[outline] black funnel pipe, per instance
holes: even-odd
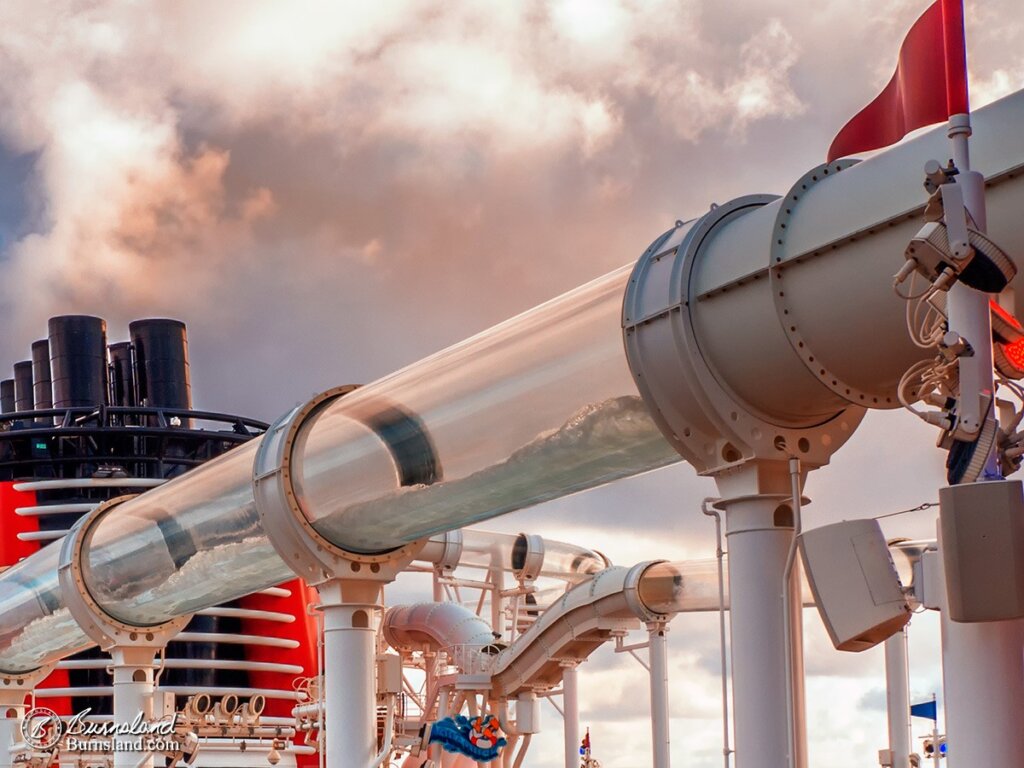
[[[49,322],[49,340],[54,408],[93,406],[105,404],[107,397],[106,324],[101,318],[89,316],[70,315],[51,318]]]
[[[181,409],[191,409],[191,395],[186,328],[183,322],[171,319],[144,319],[130,323],[129,330],[135,354],[138,404],[142,406]]]
[[[38,410],[49,409],[53,405],[49,344],[48,339],[36,340],[31,346],[32,358],[33,392],[34,408]]]
[[[13,379],[8,379],[0,381],[0,412],[5,413],[12,413],[15,409],[15,388]]]
[[[132,346],[130,342],[121,342],[109,345],[110,369],[110,405],[131,407],[136,405],[135,379],[135,371],[132,358]]]
[[[34,407],[32,360],[17,362],[13,367],[14,373],[15,410],[19,412],[26,411],[32,411]]]

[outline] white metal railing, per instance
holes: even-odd
[[[476,645],[457,644],[444,648],[448,663],[463,674],[472,675],[489,674],[495,655],[483,652],[484,646]]]

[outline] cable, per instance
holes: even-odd
[[[926,502],[914,507],[895,512],[873,516],[871,519],[877,520],[896,516],[931,508],[939,505],[939,502]]]
[[[913,293],[904,294],[900,292],[899,287],[902,281],[898,274],[892,286],[895,294],[900,298],[906,301],[912,301],[920,298],[933,291],[934,286],[930,284],[921,294],[914,295]],[[915,279],[917,274],[916,269],[910,274],[910,284],[909,288],[912,292]],[[913,263],[908,261],[908,264]]]
[[[907,391],[913,378],[934,371],[938,364],[935,359],[919,361],[909,368],[901,378],[897,388],[897,394],[899,401],[903,407],[920,418],[925,419],[925,412],[915,407],[910,403],[920,400],[922,396],[922,390],[925,380],[923,379],[915,386],[912,392]]]
[[[946,319],[940,310],[931,303],[930,299],[936,292],[933,286],[918,299],[907,302],[905,314],[908,332],[914,344],[920,348],[930,349],[938,345],[942,338]],[[922,315],[922,308],[926,309]]]

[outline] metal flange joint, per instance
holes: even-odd
[[[386,552],[368,554],[351,552],[340,547],[317,531],[301,507],[294,485],[294,448],[302,427],[333,402],[357,389],[354,384],[329,389],[286,413],[268,429],[261,441],[254,461],[253,480],[254,498],[263,529],[278,554],[296,574],[313,586],[337,579],[383,582],[389,582],[416,557],[428,540],[420,540]]]
[[[105,650],[115,647],[129,646],[161,649],[188,624],[193,615],[180,616],[156,625],[139,626],[123,622],[108,613],[95,599],[88,588],[83,560],[90,532],[100,519],[118,505],[135,495],[125,495],[104,502],[76,522],[63,539],[59,556],[58,579],[64,604],[87,636]]]

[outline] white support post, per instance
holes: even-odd
[[[737,768],[778,768],[786,765],[789,740],[787,726],[786,621],[790,621],[793,646],[799,649],[802,638],[802,624],[794,621],[795,612],[784,615],[780,593],[793,534],[791,509],[787,506],[788,494],[778,494],[736,496],[724,499],[717,505],[725,510],[729,557],[728,561],[730,590],[733,703],[735,736],[735,763]],[[794,721],[802,734],[805,720],[802,696],[795,699]],[[796,755],[806,754],[805,745],[797,743]]]
[[[450,715],[452,692],[446,688],[442,688],[439,692],[437,710],[437,720],[444,719]],[[442,747],[438,744],[432,744],[429,748],[430,757],[436,766],[440,766],[442,759]]]
[[[580,760],[579,752],[580,742],[578,688],[578,671],[576,665],[572,663],[564,663],[563,668],[562,686],[563,692],[564,752],[565,768],[579,768]]]
[[[318,586],[324,618],[325,673],[324,691],[326,738],[326,768],[362,768],[372,763],[377,752],[375,671],[377,626],[380,619],[382,585],[378,582],[352,582],[334,579]]]
[[[21,730],[21,725],[26,709],[24,701],[29,691],[24,685],[13,684],[8,687],[0,688],[0,768],[12,768],[15,764],[15,754],[23,745]]]
[[[1019,704],[1024,700],[1024,620],[970,624],[953,622],[947,616],[944,579],[941,584],[944,697],[949,768],[969,768],[1017,764],[1024,753],[1024,719]],[[957,284],[951,289],[948,301],[950,327],[971,344],[974,356],[960,359],[960,398],[993,392],[991,325],[988,295]],[[955,115],[950,118],[949,131],[955,164],[961,172],[956,182],[962,186],[964,202],[980,231],[986,231],[984,180],[980,173],[971,171],[968,140],[971,132],[969,115]],[[993,452],[984,472],[990,477],[998,477],[998,461]]]
[[[24,713],[24,706],[11,703],[2,703],[0,707],[0,768],[14,768],[14,751],[21,744],[20,726]]]
[[[54,665],[48,665],[28,673],[0,675],[0,768],[14,768],[25,763],[26,751],[29,747],[23,739],[22,724],[27,709],[25,699],[54,669]]]
[[[653,623],[648,626],[649,638],[650,688],[653,754],[653,768],[670,768],[670,733],[668,687],[667,625],[663,623]]]
[[[115,748],[113,752],[113,768],[152,768],[154,763],[152,753],[132,748],[143,736],[133,732],[132,724],[152,721],[154,709],[154,674],[158,649],[148,645],[137,646],[125,645],[111,648],[111,667],[113,675],[113,718],[120,731],[115,738]]]
[[[1024,751],[1024,717],[1020,705],[1024,698],[1024,619],[986,623],[959,623],[949,619],[940,542],[940,552],[928,560],[926,569],[927,591],[939,596],[942,645],[943,697],[948,750],[947,757],[948,768],[976,768],[980,766],[1017,766]]]
[[[911,737],[910,714],[909,670],[907,650],[907,633],[904,629],[885,641],[884,648],[887,697],[888,731],[888,747],[892,754],[892,768],[910,768]]]
[[[495,562],[489,573],[489,580],[493,586],[490,598],[491,620],[492,630],[510,643],[515,637],[516,631],[514,619],[507,639],[505,635],[506,624],[504,599],[501,594],[504,589],[504,572],[499,562]]]

